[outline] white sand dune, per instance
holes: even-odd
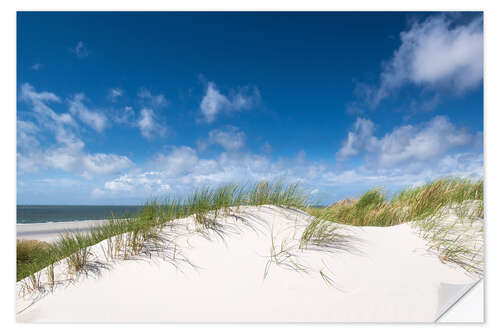
[[[407,224],[390,227],[345,227],[342,232],[350,237],[348,244],[325,251],[298,249],[299,239],[310,218],[306,213],[269,206],[241,208],[238,214],[243,220],[230,215],[220,219],[225,234],[222,238],[212,231],[209,238],[195,231],[194,218],[178,219],[175,228],[165,228],[165,238],[175,236],[177,253],[174,266],[171,259],[143,256],[130,260],[118,260],[106,263],[110,266],[88,276],[81,275],[75,283],[65,283],[42,295],[31,305],[33,296],[17,297],[17,322],[399,322],[403,321],[430,322],[435,320],[440,310],[439,292],[441,284],[466,284],[475,282],[477,278],[468,275],[459,267],[443,263],[433,254],[426,252],[426,242]],[[279,252],[281,245],[287,250],[280,263],[271,262],[268,266],[272,237]],[[92,247],[96,260],[105,263],[106,241]],[[57,268],[57,275],[64,276],[64,261]],[[289,267],[293,262],[305,271],[301,273]],[[264,280],[266,264],[270,270]],[[187,258],[191,263],[180,261]]]

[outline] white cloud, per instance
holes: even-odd
[[[240,89],[235,93],[232,94],[228,97],[222,94],[217,88],[214,82],[208,82],[206,93],[201,102],[200,106],[201,112],[206,122],[213,122],[220,113],[230,113],[232,112],[250,109],[260,102],[260,93],[257,88],[249,89],[248,87]]]
[[[382,100],[388,97],[399,88],[407,84],[411,84],[436,90],[446,90],[460,93],[476,87],[483,81],[483,24],[482,15],[465,24],[461,24],[444,15],[437,15],[428,18],[422,22],[416,22],[409,30],[400,33],[401,45],[394,53],[392,59],[383,65],[383,70],[380,76],[380,83],[378,87],[372,87],[362,83],[357,85],[355,93],[372,107],[376,107]],[[434,104],[439,100],[434,100]]]
[[[135,113],[134,109],[130,106],[126,106],[123,108],[117,109],[113,109],[113,120],[119,124],[128,124],[130,125],[134,124],[135,120]]]
[[[269,154],[272,153],[273,149],[272,145],[268,142],[267,141],[263,144],[262,149],[262,151],[265,153]]]
[[[408,79],[417,84],[425,83],[438,84],[444,81],[450,82],[453,87],[462,90],[476,86],[483,79],[483,44],[482,17],[471,21],[468,25],[453,26],[451,21],[443,17],[434,17],[421,24],[417,24],[409,31],[400,35],[403,43],[400,49],[395,56],[394,63],[404,62],[406,55],[410,57],[411,68]],[[401,67],[394,70],[401,72]],[[395,59],[399,57],[404,59]]]
[[[105,195],[105,191],[102,190],[98,188],[96,188],[92,190],[91,195],[96,198],[100,198],[104,196]]]
[[[71,178],[42,178],[44,179],[39,179],[34,181],[35,183],[39,183],[43,186],[48,186],[67,187],[74,187],[80,185],[81,185],[81,181]]]
[[[109,97],[111,100],[111,101],[115,102],[118,98],[119,97],[123,96],[124,93],[122,89],[118,88],[111,88],[109,91]]]
[[[18,149],[17,160],[19,169],[24,172],[34,172],[44,169],[56,169],[74,173],[87,178],[91,178],[96,175],[109,175],[131,167],[133,163],[126,157],[113,154],[89,153],[84,150],[86,144],[74,133],[78,128],[70,114],[57,114],[47,103],[52,102],[57,103],[61,101],[55,94],[48,92],[37,92],[30,84],[26,83],[21,86],[21,100],[29,102],[37,118],[38,124],[22,120],[18,121]],[[70,103],[70,111],[97,130],[102,130],[104,126],[103,120],[85,107],[81,101],[84,95],[77,95]],[[36,144],[38,136],[45,129],[54,139],[54,143],[47,148],[43,148]],[[30,142],[29,149],[25,148]]]
[[[354,130],[349,132],[346,140],[337,154],[337,159],[342,160],[363,153],[366,158],[367,162],[383,167],[388,167],[406,164],[408,168],[424,163],[428,163],[457,147],[474,147],[477,136],[471,134],[464,129],[459,129],[444,116],[436,116],[428,122],[416,126],[408,125],[395,128],[392,132],[386,134],[380,138],[374,137],[374,124],[368,119],[358,118],[354,126]]]
[[[169,154],[165,155],[163,154],[159,154],[154,157],[152,162],[156,170],[160,170],[168,176],[174,177],[183,175],[192,172],[195,167],[199,161],[197,154],[195,150],[189,147],[185,146],[179,147],[174,147]]]
[[[42,68],[42,64],[38,63],[36,63],[32,65],[31,68],[32,70],[37,71],[41,69]]]
[[[76,124],[70,114],[65,113],[61,114],[56,113],[48,104],[51,103],[58,103],[61,101],[59,97],[52,93],[48,92],[36,92],[33,86],[28,83],[21,84],[21,92],[20,96],[21,100],[27,102],[31,105],[34,112],[43,119],[44,123],[48,124],[51,121],[55,123],[55,126],[76,125]]]
[[[163,183],[162,180],[157,177],[159,173],[151,172],[146,172],[141,174],[123,175],[113,180],[109,181],[104,184],[104,190],[96,189],[93,191],[100,191],[98,192],[101,196],[107,190],[115,193],[118,192],[123,192],[134,193],[138,188],[143,194],[144,192],[149,193],[153,192],[158,195],[170,192],[171,188],[168,184]]]
[[[214,145],[216,144],[222,146],[225,150],[229,151],[233,151],[240,150],[245,144],[246,136],[244,132],[237,127],[228,125],[223,129],[217,129],[210,131],[207,139],[202,141],[198,141],[198,145],[200,150],[204,150],[210,145]]]
[[[142,172],[128,173],[106,182],[100,190],[135,194],[140,193],[145,196],[157,194],[154,190],[163,189],[171,190],[176,194],[182,194],[200,186],[234,182],[245,183],[249,181],[255,181],[267,179],[277,179],[281,173],[280,169],[263,156],[252,154],[230,153],[224,152],[214,159],[201,159],[193,148],[185,146],[180,147],[173,147],[169,153],[156,155],[149,164],[150,170]]]
[[[83,169],[84,170],[82,174],[85,176],[90,177],[95,174],[101,175],[104,174],[112,174],[120,170],[127,169],[133,166],[133,163],[125,156],[121,156],[113,154],[107,154],[97,153],[95,154],[88,154],[84,155],[82,159]]]
[[[71,48],[70,51],[75,54],[78,58],[82,59],[88,57],[89,53],[88,49],[82,41],[79,41],[74,48]]]
[[[83,103],[85,96],[82,94],[76,94],[73,99],[69,100],[69,109],[72,114],[78,117],[81,121],[100,133],[106,128],[107,124],[107,117],[101,112],[95,110],[93,111],[89,110]]]
[[[140,117],[137,124],[141,132],[142,136],[149,140],[156,136],[164,136],[166,133],[166,127],[160,124],[154,111],[151,109],[143,108],[140,113]]]
[[[298,163],[293,159],[283,159],[273,162],[265,156],[251,153],[224,152],[211,159],[200,158],[192,147],[172,147],[169,153],[157,155],[149,164],[147,170],[136,170],[116,177],[106,182],[98,189],[110,197],[128,196],[148,198],[168,193],[181,196],[196,188],[233,182],[243,184],[256,181],[281,179],[287,182],[299,183],[313,195],[318,194],[330,201],[334,192],[340,192],[343,198],[346,194],[353,195],[353,189],[367,189],[375,186],[400,187],[429,181],[438,177],[451,176],[479,178],[483,176],[483,158],[481,153],[453,153],[438,157],[432,165],[425,163],[409,168],[405,165],[399,166],[381,166],[377,167],[363,166],[349,170],[339,169],[325,163],[309,162]]]
[[[305,150],[301,149],[297,154],[295,158],[296,162],[300,164],[304,164],[306,161],[306,154]]]
[[[354,125],[354,129],[348,133],[348,136],[341,149],[337,153],[337,159],[343,160],[347,158],[358,154],[361,149],[371,150],[376,144],[376,139],[372,136],[374,132],[375,128],[373,122],[367,119],[361,118],[357,118],[357,119]]]
[[[110,175],[122,170],[127,169],[133,166],[133,163],[125,156],[120,156],[113,154],[104,154],[100,153],[92,154],[83,152],[83,142],[81,146],[65,146],[47,149],[43,155],[43,159],[39,159],[39,163],[43,164],[47,167],[75,173],[86,178],[92,178],[99,175]]]
[[[95,176],[110,175],[131,167],[135,164],[126,157],[113,154],[106,154],[98,153],[92,154],[84,151],[84,143],[80,140],[74,137],[69,136],[67,141],[60,140],[60,145],[51,147],[44,150],[39,148],[28,151],[22,150],[18,152],[18,165],[21,170],[25,172],[36,172],[45,169],[53,169],[60,170],[76,174],[89,179]]]
[[[32,122],[28,121],[18,120],[17,123],[17,141],[18,145],[24,149],[33,149],[39,147],[39,142],[36,136],[39,132],[39,128]]]
[[[138,97],[140,97],[145,104],[146,102],[146,106],[154,109],[158,109],[167,106],[168,102],[164,95],[162,94],[154,95],[148,90],[144,88],[142,88],[138,93]]]

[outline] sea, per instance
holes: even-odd
[[[135,214],[142,206],[107,206],[99,205],[97,206],[85,205],[17,205],[17,224],[24,224],[37,223],[58,222],[81,221],[99,220],[108,219],[113,215],[118,218],[125,217]]]

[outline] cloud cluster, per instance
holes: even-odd
[[[353,127],[353,131],[349,131],[347,138],[341,148],[336,155],[338,159],[343,160],[356,155],[362,150],[364,149],[369,151],[373,149],[377,142],[377,139],[373,135],[375,128],[375,126],[373,122],[367,119],[361,118],[358,117]]]
[[[113,174],[124,169],[130,168],[133,164],[126,156],[120,156],[113,154],[103,154],[99,153],[93,154],[85,152],[85,143],[78,137],[77,133],[79,126],[72,116],[77,116],[80,120],[98,131],[102,131],[105,126],[105,118],[100,118],[98,114],[88,110],[82,103],[83,95],[78,95],[69,102],[70,113],[57,114],[49,104],[61,102],[60,98],[51,92],[37,92],[31,84],[26,83],[21,86],[21,101],[26,102],[34,112],[37,123],[18,119],[18,145],[19,149],[17,155],[18,167],[21,172],[33,172],[45,169],[56,169],[74,173],[90,179],[96,175],[106,175]],[[39,134],[43,131],[54,139],[46,148],[42,148],[38,141]]]
[[[69,100],[69,110],[72,115],[78,117],[81,121],[95,130],[101,134],[107,126],[107,118],[102,111],[94,110],[90,110],[84,103],[85,98],[84,94],[80,93],[81,94],[75,94],[73,98]]]
[[[232,182],[245,184],[249,182],[280,179],[290,182],[299,182],[306,189],[317,189],[311,194],[322,195],[328,201],[341,198],[335,195],[353,195],[356,188],[364,190],[373,186],[385,186],[389,188],[399,188],[410,185],[418,185],[438,177],[449,176],[479,178],[483,176],[483,157],[481,153],[459,153],[446,155],[437,159],[433,166],[425,165],[418,169],[407,170],[404,166],[382,168],[372,168],[362,167],[346,170],[338,169],[325,163],[314,162],[299,164],[291,160],[282,159],[274,162],[265,156],[248,153],[231,153],[225,152],[211,159],[200,158],[194,149],[187,147],[176,147],[168,154],[156,156],[154,160],[154,167],[142,171],[136,170],[124,174],[105,182],[102,186],[95,188],[94,193],[101,197],[120,198],[139,197],[146,198],[152,196],[161,197],[167,195],[181,196],[197,188]]]
[[[143,108],[140,112],[140,116],[138,120],[137,124],[143,137],[149,140],[153,139],[156,136],[164,136],[167,131],[165,126],[161,124],[158,119],[156,114],[153,109]]]
[[[113,121],[114,121],[119,124],[132,125],[134,124],[136,115],[134,109],[130,106],[125,106],[125,107],[117,109],[112,109],[113,117],[112,115]]]
[[[264,153],[269,154],[273,152],[273,148],[271,144],[270,143],[266,141],[262,146],[261,148]]]
[[[58,103],[61,101],[59,97],[54,94],[50,92],[36,92],[33,86],[28,83],[21,84],[21,89],[20,96],[21,100],[26,102],[30,104],[34,112],[41,118],[45,120],[50,120],[57,125],[75,125],[74,121],[70,114],[67,113],[59,114],[53,111],[47,104],[50,103]]]
[[[241,149],[245,146],[246,137],[245,133],[238,128],[234,126],[229,125],[221,129],[211,130],[208,135],[207,139],[198,141],[198,148],[201,150],[205,150],[208,146],[213,145],[219,145],[227,151],[236,151]]]
[[[123,96],[124,93],[122,89],[118,88],[111,88],[109,91],[109,98],[112,102],[116,102],[119,97]]]
[[[202,159],[193,148],[186,146],[174,147],[166,154],[158,154],[150,162],[147,170],[141,171],[137,170],[122,175],[104,183],[103,188],[97,188],[95,193],[102,195],[106,194],[119,195],[136,195],[140,192],[143,196],[152,195],[160,195],[170,193],[180,194],[190,192],[194,187],[232,182],[246,183],[250,181],[257,181],[267,179],[275,179],[282,175],[282,167],[273,163],[266,157],[256,154],[232,152],[224,152],[211,159]]]
[[[70,51],[75,54],[78,58],[82,59],[88,57],[89,53],[89,52],[85,44],[81,41],[79,41],[74,48],[71,48]]]
[[[34,63],[31,67],[32,70],[36,71],[40,70],[43,66],[42,64],[37,62],[38,63]]]
[[[444,116],[436,116],[429,121],[421,124],[400,126],[380,138],[374,137],[375,126],[372,121],[362,118],[357,119],[352,130],[348,134],[347,138],[341,148],[336,155],[337,159],[344,160],[360,154],[365,156],[367,163],[374,164],[381,167],[392,167],[404,164],[408,167],[430,162],[455,148],[464,147],[473,147],[477,145],[476,141],[482,137],[482,133],[472,134],[465,129],[459,129]]]
[[[143,104],[147,107],[155,109],[159,109],[164,107],[167,106],[168,102],[164,95],[162,94],[154,95],[148,90],[144,88],[140,89],[137,95],[141,99]]]
[[[410,84],[438,91],[444,90],[456,93],[461,93],[476,87],[483,81],[483,20],[481,15],[464,24],[459,23],[448,16],[442,15],[428,17],[424,22],[415,22],[408,31],[400,33],[401,44],[390,60],[384,63],[379,85],[375,87],[362,83],[358,83],[355,90],[355,95],[369,106],[373,108],[404,85]]]
[[[200,107],[202,115],[205,121],[209,123],[213,122],[221,113],[230,113],[250,109],[260,102],[260,91],[256,88],[245,88],[239,89],[236,93],[232,93],[228,96],[222,94],[216,86],[214,82],[208,82],[207,89],[205,94],[201,102]]]
[[[136,169],[109,180],[94,190],[101,197],[130,197],[173,194],[182,195],[191,191],[196,187],[209,186],[231,182],[242,183],[280,179],[290,182],[299,182],[309,191],[326,201],[340,199],[334,196],[339,193],[351,195],[357,195],[361,191],[374,186],[385,186],[392,189],[400,189],[405,186],[421,184],[439,177],[450,176],[476,178],[483,177],[483,156],[480,144],[482,133],[473,134],[463,128],[459,128],[445,116],[438,116],[420,124],[398,126],[380,136],[376,136],[376,126],[371,120],[363,118],[357,119],[343,144],[336,154],[337,160],[347,160],[357,157],[364,158],[365,162],[353,167],[327,161],[308,161],[304,150],[298,151],[295,157],[274,159],[266,154],[256,154],[242,150],[244,134],[238,128],[229,126],[224,128],[211,131],[206,140],[197,144],[219,144],[226,150],[209,158],[202,158],[194,148],[187,146],[171,147],[167,153],[158,154],[141,169]]]

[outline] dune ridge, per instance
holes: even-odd
[[[26,293],[25,280],[18,282],[17,318],[19,322],[267,322],[341,322],[360,321],[365,322],[434,321],[440,309],[439,294],[440,284],[468,284],[477,281],[479,277],[469,274],[456,264],[442,262],[437,255],[428,250],[428,243],[409,222],[387,227],[363,227],[335,224],[337,240],[327,247],[301,246],[301,237],[306,227],[314,218],[303,211],[265,205],[234,208],[216,218],[216,224],[210,229],[202,229],[193,216],[177,220],[159,233],[165,244],[161,249],[153,242],[148,250],[131,256],[126,260],[112,258],[111,242],[106,240],[89,248],[92,255],[87,267],[78,274],[70,273],[65,259],[54,265],[52,284],[50,268],[40,271],[42,290]]]

